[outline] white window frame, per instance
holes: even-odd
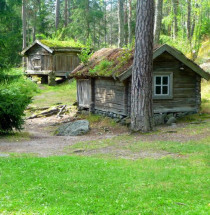
[[[154,72],[153,77],[153,98],[156,99],[172,99],[173,97],[173,73],[171,72]],[[168,86],[168,94],[163,94],[162,92],[163,86]],[[160,86],[161,88],[161,94],[156,94],[156,86]],[[163,77],[168,77],[168,84],[163,84]],[[161,77],[161,82],[160,84],[156,84],[156,77]]]

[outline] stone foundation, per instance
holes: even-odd
[[[195,114],[195,112],[182,112],[172,113],[168,112],[170,113],[159,113],[154,114],[154,123],[157,127],[157,125],[161,125],[165,124],[170,125],[176,122],[176,120],[183,117],[191,114]],[[123,115],[117,114],[112,112],[108,112],[100,110],[96,110],[92,113],[106,117],[109,117],[116,120],[116,122],[118,122],[121,124],[125,125],[129,125],[130,123],[130,117]],[[89,110],[88,108],[86,109],[80,108],[78,112],[78,113],[89,114]]]

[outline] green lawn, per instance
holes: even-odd
[[[112,214],[173,214],[187,214],[194,215],[208,214],[209,208],[209,168],[208,164],[209,160],[209,138],[201,141],[186,143],[186,147],[183,143],[176,143],[174,147],[170,142],[161,142],[158,148],[165,146],[170,151],[176,152],[185,156],[174,158],[168,156],[160,159],[140,159],[135,161],[122,159],[105,159],[93,157],[89,158],[85,157],[68,156],[43,158],[22,156],[16,157],[0,158],[0,213],[5,214]]]

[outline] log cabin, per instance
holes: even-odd
[[[80,109],[88,109],[92,112],[101,113],[104,115],[122,117],[130,116],[131,108],[131,85],[132,67],[134,52],[122,49],[103,48],[93,54],[86,65],[81,64],[71,73],[71,77],[75,78],[77,82],[77,95],[78,105]],[[153,106],[154,114],[162,114],[195,113],[199,112],[201,103],[201,78],[208,80],[210,79],[210,74],[205,71],[179,51],[171,46],[165,44],[159,47],[155,47],[153,53],[153,82],[152,86],[153,92]]]
[[[35,75],[41,77],[41,83],[47,83],[50,85],[55,85],[55,78],[58,77],[66,78],[67,74],[70,73],[79,65],[80,61],[78,56],[81,52],[81,48],[83,48],[82,44],[76,42],[68,41],[39,40],[36,40],[32,45],[23,50],[21,54],[26,57],[26,63],[25,74],[28,76],[33,76]]]

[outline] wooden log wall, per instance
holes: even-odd
[[[125,94],[125,85],[122,83],[118,81],[114,81],[113,79],[96,79],[95,82],[95,109],[98,110],[115,113],[118,114],[122,115],[126,115],[127,114],[125,102],[126,99]]]
[[[35,74],[41,74],[47,72],[47,73],[51,71],[52,71],[53,68],[52,55],[47,51],[43,48],[37,44],[35,46],[31,48],[28,52],[27,63],[27,69],[28,73]]]
[[[77,55],[79,53],[57,53],[52,57],[54,57],[53,64],[54,62],[55,71],[57,76],[64,76],[68,71],[68,73],[71,72],[79,65],[80,61]]]
[[[199,100],[200,96],[199,80],[197,78],[198,75],[182,64],[168,53],[166,53],[158,57],[154,62],[154,72],[167,72],[173,72],[173,99],[153,99],[153,105],[154,113],[173,112],[182,112],[191,111],[195,112],[199,110],[200,104]],[[130,116],[130,108],[131,86],[131,82],[129,83],[128,98],[128,113]],[[179,70],[182,66],[185,70]]]

